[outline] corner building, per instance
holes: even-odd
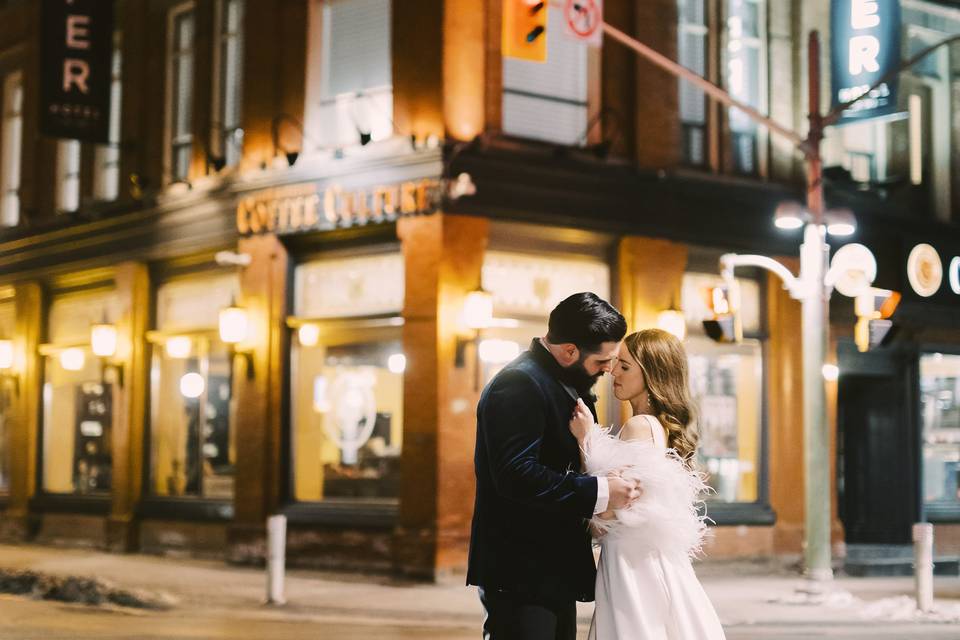
[[[693,391],[701,410],[701,462],[716,492],[706,505],[716,531],[707,553],[712,558],[793,556],[801,552],[803,509],[800,308],[767,273],[740,272],[745,340],[733,346],[709,341],[700,325],[711,314],[702,292],[718,284],[717,259],[728,251],[773,255],[795,270],[800,239],[772,227],[776,204],[803,198],[803,168],[790,146],[609,41],[598,51],[565,37],[560,12],[550,10],[544,65],[501,56],[501,0],[192,0],[116,0],[110,145],[44,138],[39,131],[40,14],[35,2],[0,2],[0,77],[4,109],[0,141],[0,342],[0,439],[0,535],[3,539],[256,562],[264,559],[266,517],[286,514],[290,565],[380,571],[431,579],[465,567],[473,497],[474,409],[484,382],[544,328],[552,305],[570,293],[591,289],[619,306],[633,329],[656,325],[671,309],[683,315]],[[834,299],[831,353],[842,374],[830,388],[836,547],[908,544],[910,522],[935,521],[940,555],[960,551],[960,386],[959,296],[946,283],[929,297],[914,293],[907,268],[913,245],[931,243],[945,260],[960,254],[958,137],[951,132],[956,50],[943,50],[900,81],[904,118],[835,129],[826,141],[828,202],[855,210],[860,240],[879,258],[878,285],[904,292],[891,344],[862,355],[854,349],[852,303]],[[805,127],[805,33],[814,27],[828,34],[829,3],[761,0],[607,0],[605,19],[798,131]],[[960,11],[946,3],[904,0],[904,54],[960,28]],[[463,314],[469,294],[480,286],[493,295],[494,326],[474,331]],[[112,356],[95,356],[90,327],[111,324],[118,342]],[[602,420],[622,419],[606,381],[598,387]],[[224,309],[232,309],[240,343],[223,341]]]

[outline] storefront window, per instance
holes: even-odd
[[[235,443],[232,386],[232,363],[229,348],[219,340],[218,321],[220,309],[230,306],[240,289],[237,277],[231,276],[194,277],[170,282],[160,287],[157,293],[157,329],[152,340],[150,437],[151,445],[151,493],[164,497],[194,497],[222,500],[232,499],[234,492]]]
[[[574,293],[591,291],[607,301],[610,295],[610,271],[606,264],[587,259],[565,259],[508,252],[490,251],[485,256],[482,274],[482,287],[493,295],[495,326],[482,332],[478,346],[482,367],[484,383],[489,382],[507,363],[529,347],[531,340],[546,335],[550,311],[561,301]],[[610,424],[619,418],[612,397],[610,376],[604,376],[594,390],[598,397],[597,410],[600,423]]]
[[[101,494],[110,492],[112,471],[111,437],[113,426],[113,384],[104,378],[104,371],[98,358],[89,349],[90,325],[104,321],[115,322],[117,317],[117,300],[111,291],[98,292],[57,296],[50,305],[48,325],[49,343],[42,347],[41,353],[44,357],[44,382],[42,395],[43,427],[42,487],[45,492],[57,494]]]
[[[13,333],[15,317],[15,310],[12,302],[2,302],[0,306],[0,496],[9,491],[10,458],[11,454],[9,443],[10,432],[8,425],[12,396],[11,381],[4,377],[13,365],[13,351],[11,339]]]
[[[403,435],[403,377],[407,359],[402,350],[400,314],[404,295],[403,259],[399,254],[387,254],[315,261],[298,266],[295,276],[295,333],[291,355],[291,384],[293,483],[293,496],[296,501],[311,502],[344,500],[395,501],[399,495],[400,463]]]
[[[688,273],[683,277],[682,294],[684,314],[687,320],[688,336],[685,342],[689,358],[691,392],[698,409],[701,436],[698,455],[700,466],[709,476],[709,483],[715,492],[708,499],[715,502],[734,503],[756,502],[759,498],[763,395],[763,346],[760,338],[760,291],[758,283],[752,280],[740,280],[741,312],[745,338],[740,344],[719,344],[704,336],[702,321],[710,317],[707,292],[722,283],[719,277],[709,274]]]
[[[960,507],[960,355],[949,355],[934,353],[920,356],[920,393],[923,442],[923,482],[924,500],[926,504]]]

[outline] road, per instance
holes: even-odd
[[[300,640],[479,640],[477,628],[443,626],[394,622],[362,623],[341,619],[286,616],[277,610],[266,614],[255,610],[241,616],[236,612],[212,613],[190,610],[157,613],[104,609],[0,596],[0,639],[7,640]],[[887,623],[882,625],[854,625],[831,629],[813,626],[793,627],[741,627],[728,630],[728,640],[815,640],[819,638],[840,638],[844,640],[916,640],[920,639],[957,640],[960,636],[957,628],[944,625],[911,626]]]

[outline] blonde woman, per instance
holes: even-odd
[[[600,539],[601,551],[596,587],[596,607],[589,637],[593,640],[722,640],[725,636],[716,614],[689,561],[700,549],[707,528],[696,508],[705,489],[701,475],[692,468],[698,437],[688,385],[687,360],[683,346],[672,334],[654,328],[626,336],[613,372],[615,397],[631,404],[633,416],[616,432],[596,426],[588,409],[578,404],[569,428],[580,443],[585,471],[593,475],[619,474],[627,480],[640,482],[643,497],[625,509],[604,512],[591,520],[591,528]]]

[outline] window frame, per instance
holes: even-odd
[[[776,523],[776,514],[770,502],[769,450],[770,442],[769,430],[770,422],[770,361],[769,300],[766,280],[774,276],[752,269],[745,269],[737,275],[738,279],[755,281],[758,286],[759,325],[757,331],[744,331],[744,338],[758,341],[760,345],[761,368],[760,391],[761,402],[758,440],[757,499],[751,502],[706,502],[699,507],[700,512],[708,515],[716,526],[755,525],[771,525]],[[716,261],[705,255],[696,255],[692,252],[685,273],[715,273],[709,270],[709,265],[715,265]]]
[[[93,197],[98,202],[112,202],[119,198],[120,186],[123,86],[123,62],[122,37],[118,31],[114,36],[114,45],[111,57],[110,118],[107,143],[95,145],[93,177]]]
[[[0,88],[0,108],[0,154],[0,228],[17,226],[21,223],[22,206],[20,191],[22,184],[23,154],[23,136],[25,89],[23,79],[23,70],[18,68],[3,74],[3,82]],[[15,210],[11,213],[7,211],[7,196],[12,194],[16,202]],[[8,128],[18,127],[16,146],[11,143]],[[18,109],[14,109],[13,95],[18,89],[20,94]],[[4,161],[8,155],[13,161],[11,167]],[[5,216],[12,219],[5,221]]]
[[[196,92],[194,87],[196,80],[196,60],[197,14],[194,0],[189,0],[169,9],[167,16],[167,30],[165,58],[166,86],[163,170],[165,184],[190,181],[190,165],[189,161],[184,176],[176,175],[176,151],[183,147],[189,147],[191,159],[195,135],[194,129]],[[189,52],[191,67],[191,77],[189,101],[190,114],[189,121],[190,133],[183,135],[179,141],[175,141],[174,129],[179,112],[175,113],[178,98],[175,94],[178,69],[175,58],[179,59],[181,52],[175,49],[177,42],[176,28],[178,19],[187,14],[191,14],[194,27],[193,38]]]
[[[164,496],[153,493],[152,484],[154,479],[153,458],[153,399],[152,386],[148,385],[144,394],[144,413],[142,461],[140,478],[143,491],[136,509],[137,515],[149,519],[168,519],[182,521],[213,522],[230,522],[235,514],[236,488],[236,469],[234,473],[234,494],[232,498],[209,498],[202,495],[190,496]],[[158,310],[157,295],[163,285],[176,281],[200,279],[206,277],[228,275],[231,271],[220,269],[179,269],[173,261],[153,266],[154,277],[151,286],[151,327],[156,327]],[[159,341],[168,334],[152,328],[147,334],[146,358],[149,368],[153,367],[156,350],[165,348]],[[231,356],[230,361],[231,394],[230,429],[236,429],[235,388],[236,384],[235,363]],[[206,333],[211,335],[217,333],[218,327],[170,332],[171,335],[188,335],[195,339],[196,335]]]
[[[211,96],[211,112],[210,147],[215,151],[215,155],[224,162],[224,167],[236,166],[240,163],[243,153],[243,111],[244,81],[243,67],[245,55],[246,23],[247,0],[218,0],[215,4],[212,67],[213,86]],[[239,61],[240,67],[235,97],[239,104],[239,120],[230,127],[225,126],[228,83],[226,72],[227,47],[231,40],[239,41],[240,57]],[[238,3],[241,8],[241,24],[239,33],[228,33],[226,27],[227,5],[232,2]],[[236,156],[231,163],[230,144],[235,145]]]
[[[924,489],[925,471],[923,455],[924,451],[924,433],[925,427],[922,416],[922,406],[920,388],[920,364],[922,356],[937,353],[953,356],[960,356],[960,345],[953,344],[922,343],[918,345],[911,385],[915,394],[913,408],[916,427],[915,437],[916,449],[916,468],[918,476],[916,484],[917,497],[920,513],[919,522],[929,522],[937,524],[953,524],[960,523],[960,502],[953,504],[927,502],[924,498]]]

